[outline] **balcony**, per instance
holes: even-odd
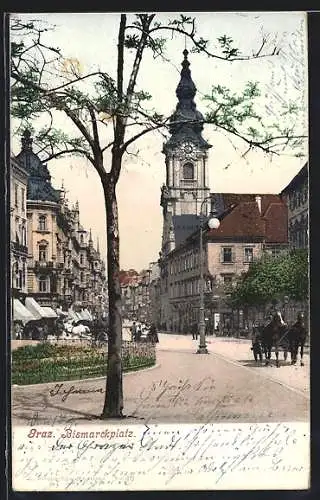
[[[12,249],[15,253],[16,252],[27,255],[28,253],[28,247],[17,242],[12,242]]]
[[[34,263],[34,267],[36,271],[45,271],[52,272],[56,267],[56,263],[52,261],[35,261]]]

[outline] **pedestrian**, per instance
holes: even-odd
[[[142,335],[142,331],[140,323],[137,327],[136,332],[136,341],[139,342],[141,338]]]
[[[154,323],[152,323],[152,324],[149,331],[151,340],[154,343],[158,343],[159,341],[159,340],[156,327]]]
[[[131,341],[136,341],[137,339],[136,340],[137,329],[136,324],[134,321],[133,324],[130,330],[131,330]]]
[[[198,326],[196,322],[193,324],[192,331],[192,336],[193,340],[197,340],[198,338]]]
[[[251,349],[253,352],[254,358],[257,363],[259,357],[260,363],[262,360],[262,354],[261,335],[259,330],[259,326],[253,325],[252,334],[252,345]]]

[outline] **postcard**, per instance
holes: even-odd
[[[10,236],[12,485],[15,491],[252,490],[301,490],[310,488],[310,348],[308,264],[309,236],[307,20],[305,12],[10,13],[11,76]]]

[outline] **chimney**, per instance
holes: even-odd
[[[260,195],[256,195],[255,199],[258,206],[258,208],[261,215],[261,197]]]

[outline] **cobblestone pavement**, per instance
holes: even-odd
[[[196,355],[197,342],[186,336],[180,336],[159,334],[160,341],[157,347],[157,367],[124,375],[124,394],[125,406],[124,411],[128,418],[122,423],[163,422],[260,422],[283,421],[309,421],[309,402],[304,378],[308,372],[309,362],[303,367],[281,366],[280,368],[259,366],[255,365],[248,341],[208,339],[209,355]],[[12,408],[13,422],[35,426],[42,424],[97,421],[103,407],[105,380],[101,379],[45,384],[35,386],[13,387],[12,394]],[[304,382],[298,382],[301,378]]]

